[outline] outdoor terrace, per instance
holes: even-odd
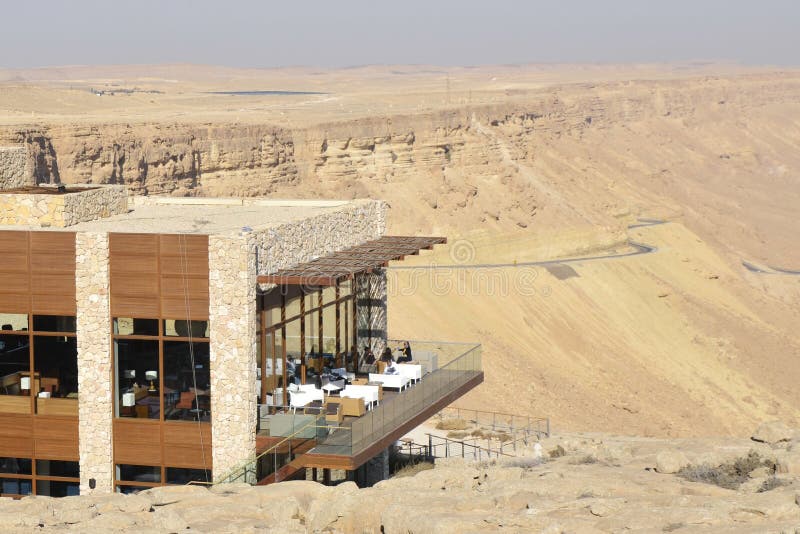
[[[414,341],[412,345],[416,355],[425,358],[434,355],[437,362],[434,368],[422,375],[420,380],[399,391],[383,388],[383,399],[359,417],[345,416],[342,421],[326,421],[325,408],[308,409],[286,406],[277,413],[261,419],[258,440],[259,454],[239,468],[219,478],[217,482],[241,481],[267,483],[287,479],[298,470],[308,467],[314,468],[354,470],[388,447],[408,432],[481,383],[483,379],[480,345],[474,344]],[[335,395],[325,395],[325,404],[335,403],[340,399]]]

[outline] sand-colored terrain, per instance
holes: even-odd
[[[776,425],[787,432],[767,432],[767,442],[755,442],[745,438],[669,440],[580,433],[557,435],[519,451],[517,456],[478,461],[458,457],[438,460],[434,469],[407,469],[403,475],[361,490],[351,481],[330,488],[311,481],[290,481],[275,485],[219,484],[209,490],[199,486],[154,487],[134,495],[88,495],[62,498],[34,497],[0,500],[0,516],[4,521],[4,533],[46,532],[108,533],[113,532],[303,533],[307,532],[413,534],[498,532],[563,534],[612,532],[747,533],[794,534],[800,522],[800,449],[791,429]]]
[[[743,435],[764,417],[800,422],[800,275],[754,273],[741,263],[800,271],[798,207],[800,196],[800,72],[699,64],[636,66],[368,67],[335,71],[297,69],[255,71],[190,66],[74,68],[0,71],[0,144],[29,143],[40,179],[67,182],[122,183],[143,194],[350,198],[371,196],[390,202],[390,232],[447,234],[451,246],[398,266],[420,265],[420,270],[391,270],[390,335],[402,338],[482,341],[487,383],[462,401],[469,406],[550,416],[556,428],[664,436]],[[558,265],[519,265],[524,262],[629,252],[628,238],[657,247],[654,253]],[[323,94],[242,96],[212,95],[210,91],[289,90]],[[627,229],[640,218],[664,219],[668,224]],[[423,267],[432,261],[459,267],[451,270]]]

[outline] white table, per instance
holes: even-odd
[[[324,401],[324,391],[314,389],[310,391],[289,391],[290,401],[290,406],[293,408],[303,407],[316,400],[320,401]]]
[[[411,379],[400,374],[395,374],[393,375],[369,373],[369,381],[383,384],[384,387],[393,388],[397,388],[399,391],[403,389],[410,383]]]
[[[422,366],[419,364],[400,363],[395,365],[398,369],[400,375],[408,378],[415,382],[421,380],[422,372]]]
[[[357,398],[363,399],[367,408],[370,408],[373,404],[377,404],[379,401],[379,390],[378,386],[360,385],[348,385],[340,393],[340,397]]]

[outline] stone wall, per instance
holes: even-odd
[[[76,282],[79,413],[80,490],[82,494],[94,492],[112,492],[113,488],[112,423],[113,406],[111,377],[112,363],[109,354],[111,339],[109,323],[110,311],[109,288],[109,242],[107,233],[78,232],[76,236]],[[94,490],[90,490],[90,479],[95,479],[96,486]]]
[[[63,218],[64,226],[70,226],[81,222],[90,221],[115,215],[127,213],[128,209],[128,195],[125,186],[105,186],[88,189],[76,194],[61,195],[64,201],[64,213]]]
[[[258,257],[258,272],[262,274],[272,273],[280,269],[285,268],[380,237],[386,232],[386,202],[370,200],[355,200],[340,209],[313,217],[267,229],[255,233]]]
[[[33,179],[28,167],[27,149],[23,146],[21,147],[0,147],[0,190],[18,188],[33,185]]]
[[[256,377],[256,274],[255,244],[252,234],[246,233],[235,236],[209,236],[209,301],[211,412],[214,479],[219,479],[255,454],[255,437],[257,410],[253,387]]]
[[[95,187],[78,192],[63,194],[42,194],[0,193],[0,225],[23,225],[41,227],[67,227],[78,223],[127,212],[127,192],[123,186]]]

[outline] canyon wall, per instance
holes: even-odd
[[[430,211],[436,221],[462,218],[476,225],[484,223],[526,227],[540,206],[556,195],[535,177],[520,170],[519,164],[534,164],[544,144],[564,138],[579,140],[587,133],[644,121],[659,121],[681,128],[690,128],[699,115],[719,114],[731,117],[760,106],[798,101],[800,79],[790,76],[751,77],[562,86],[511,97],[502,104],[396,116],[386,116],[285,129],[269,125],[152,123],[83,125],[61,124],[0,128],[0,144],[27,143],[32,171],[39,182],[124,184],[136,194],[326,197],[382,197],[401,205],[404,216],[413,217],[413,210]],[[499,189],[513,193],[488,200],[480,193]],[[582,219],[566,211],[564,216]],[[591,223],[605,222],[601,217]]]

